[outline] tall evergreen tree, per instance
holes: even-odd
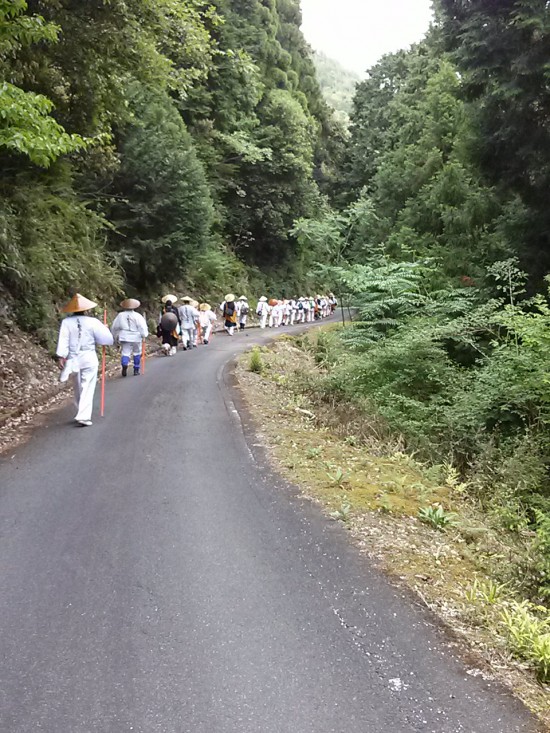
[[[548,63],[550,44],[550,6],[543,0],[468,0],[440,0],[440,20],[445,40],[460,70],[466,99],[470,101],[476,133],[472,141],[473,152],[487,177],[505,194],[511,193],[519,195],[530,213],[523,221],[524,227],[520,251],[534,273],[541,277],[550,268],[550,213],[547,202],[550,179],[550,93]]]

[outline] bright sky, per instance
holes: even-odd
[[[311,46],[340,62],[344,67],[362,74],[384,54],[404,48],[421,39],[427,30],[432,16],[431,9],[431,0],[301,0],[303,16],[303,32]]]

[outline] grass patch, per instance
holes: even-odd
[[[248,367],[249,371],[254,373],[261,374],[264,370],[264,366],[261,353],[258,347],[254,347],[250,353],[249,358],[249,363]]]

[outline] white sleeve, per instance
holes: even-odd
[[[116,340],[119,333],[121,329],[120,320],[120,314],[118,314],[115,318],[111,327],[111,331],[115,340]]]
[[[61,323],[57,346],[56,352],[57,356],[63,358],[67,358],[69,351],[69,331],[65,318]]]
[[[94,322],[93,325],[94,338],[97,344],[101,346],[109,346],[113,345],[114,340],[111,332],[106,325],[102,323],[97,319],[93,319]]]

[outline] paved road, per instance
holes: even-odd
[[[536,730],[526,711],[499,687],[467,674],[429,617],[385,581],[350,545],[346,533],[262,465],[261,452],[254,457],[231,400],[230,375],[224,367],[233,355],[263,337],[253,331],[246,337],[217,336],[209,346],[169,359],[149,360],[146,377],[113,380],[108,386],[107,416],[88,429],[72,427],[73,408],[63,409],[0,466],[0,732],[5,733],[301,733],[509,733]]]

